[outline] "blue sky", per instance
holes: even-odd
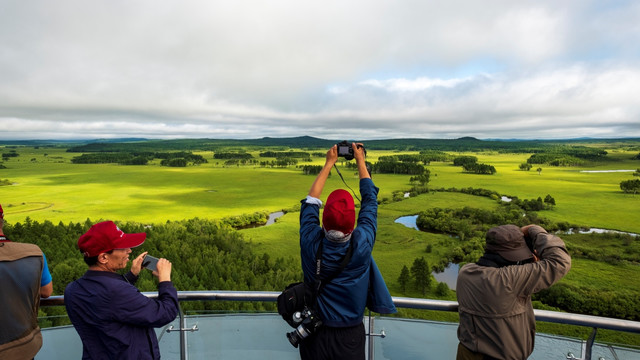
[[[244,138],[310,136],[335,139],[438,138],[456,137],[546,139],[584,137],[640,137],[640,66],[640,3],[633,1],[472,1],[364,0],[311,2],[296,0],[214,2],[210,1],[95,0],[21,1],[3,0],[0,8],[0,139],[79,139],[133,137],[160,138]]]

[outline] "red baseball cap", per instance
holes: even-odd
[[[84,234],[78,239],[78,247],[85,257],[95,257],[102,253],[117,249],[123,249],[136,247],[142,244],[146,238],[146,233],[135,233],[127,234],[118,228],[114,222],[110,221],[104,221],[94,225]]]
[[[323,226],[326,231],[337,230],[347,235],[353,231],[355,223],[355,207],[353,198],[349,192],[343,189],[339,189],[332,192],[327,199],[323,214]]]

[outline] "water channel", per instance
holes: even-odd
[[[450,263],[444,270],[443,272],[432,272],[432,274],[438,282],[443,282],[447,284],[449,288],[455,290],[458,272],[459,272],[459,265],[454,263]],[[403,216],[396,219],[395,222],[401,224],[405,226],[420,231],[416,223],[418,215],[410,215],[408,216]]]
[[[268,219],[265,225],[270,225],[275,223],[276,219],[284,215],[284,212],[282,211],[277,211],[279,212],[270,213],[268,217]]]
[[[459,269],[459,265],[454,263],[450,263],[443,272],[431,272],[438,282],[445,282],[451,289],[455,289],[457,277]],[[587,230],[577,230],[572,229],[564,234],[581,233],[614,233],[627,234],[633,236],[638,236],[639,234],[614,230],[595,228],[591,228]],[[395,222],[419,231],[419,229],[416,224],[418,215],[410,215],[397,218]],[[511,198],[503,197],[502,201],[511,201]]]

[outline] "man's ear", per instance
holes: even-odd
[[[100,253],[98,257],[98,262],[104,264],[108,262],[107,255],[106,253]]]

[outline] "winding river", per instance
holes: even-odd
[[[432,272],[432,274],[437,281],[446,283],[449,287],[451,289],[455,290],[458,272],[459,270],[459,265],[454,263],[450,263],[443,272]],[[401,224],[405,226],[420,231],[416,223],[418,215],[410,215],[408,216],[403,216],[396,219],[395,222]]]

